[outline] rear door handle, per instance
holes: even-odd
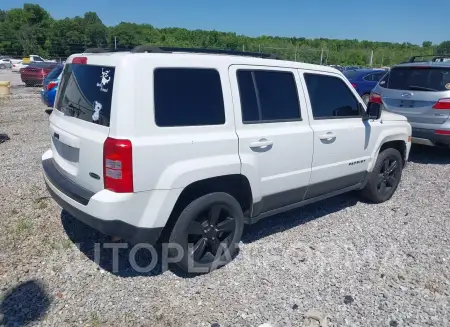
[[[261,139],[258,141],[252,142],[249,144],[250,148],[266,148],[274,144],[273,143],[273,142],[269,140],[265,139]]]
[[[330,140],[336,138],[336,135],[334,133],[330,132],[327,133],[319,136],[319,138],[322,140]]]

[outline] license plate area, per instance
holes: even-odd
[[[413,100],[400,100],[399,104],[398,105],[399,107],[404,108],[414,108],[415,106],[415,101]]]

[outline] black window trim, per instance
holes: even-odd
[[[305,72],[303,73],[307,92],[308,92],[308,98],[311,110],[312,116],[312,120],[326,120],[347,119],[362,119],[363,117],[361,110],[364,110],[364,108],[359,100],[357,99],[352,91],[344,80],[338,76],[329,74],[325,74],[313,72]],[[357,116],[336,116],[314,117],[314,114],[310,97],[309,92],[309,91],[306,84],[305,75],[316,75],[325,76],[337,79],[341,81],[347,88],[350,92],[353,97],[356,101],[358,105],[359,109],[359,115]]]
[[[295,122],[299,122],[303,121],[300,102],[299,94],[299,90],[297,81],[296,81],[294,72],[290,70],[270,69],[265,68],[259,69],[255,67],[253,68],[240,68],[236,69],[235,74],[237,84],[239,85],[237,74],[241,71],[248,71],[251,73],[253,84],[255,91],[259,117],[261,118],[262,114],[259,95],[259,91],[257,86],[254,71],[273,72],[290,73],[293,78],[296,90],[297,90],[296,95],[299,111],[299,118],[286,119],[264,120],[260,119],[256,121],[243,121],[243,110],[242,105],[240,102],[241,114],[241,119],[243,124],[246,125],[257,124],[278,123]],[[240,100],[240,91],[238,89],[239,96]]]
[[[224,90],[222,81],[222,77],[219,70],[213,67],[201,67],[179,66],[160,66],[154,68],[152,73],[153,91],[153,117],[155,126],[165,129],[172,128],[199,128],[212,127],[223,126],[227,124],[227,110],[225,100]],[[154,90],[155,90],[155,72],[158,70],[164,70],[167,69],[175,69],[198,70],[211,70],[215,71],[218,75],[221,89],[223,106],[224,108],[224,122],[220,124],[196,125],[182,125],[166,126],[162,126],[157,123],[156,114],[156,109],[155,111],[156,106]]]

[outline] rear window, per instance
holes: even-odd
[[[361,75],[361,73],[357,71],[354,71],[350,70],[348,71],[344,71],[343,73],[348,80],[353,79],[358,78],[359,75]]]
[[[63,69],[63,68],[62,64],[61,66],[57,66],[47,75],[46,79],[49,80],[54,80],[58,78],[61,73]]]
[[[62,74],[60,86],[55,108],[66,115],[97,124],[109,127],[111,110],[111,102],[113,89],[115,69],[114,67],[101,66],[78,64],[66,64]]]
[[[391,89],[425,91],[443,91],[450,90],[450,68],[434,67],[398,67],[392,69],[380,82],[380,87]]]

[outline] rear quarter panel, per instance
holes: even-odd
[[[110,136],[120,138],[131,138],[133,146],[133,153],[134,185],[135,191],[164,190],[184,188],[193,182],[208,178],[232,174],[241,174],[241,165],[238,153],[238,140],[234,126],[234,116],[230,85],[228,79],[228,66],[218,67],[216,62],[198,56],[197,61],[191,59],[185,60],[174,56],[174,61],[171,57],[155,55],[134,54],[132,60],[125,58],[116,68],[116,81],[114,85],[113,108],[111,119]],[[172,67],[215,68],[220,74],[224,100],[226,121],[225,125],[176,127],[158,127],[155,122],[154,111],[154,104],[153,73],[155,68]]]

